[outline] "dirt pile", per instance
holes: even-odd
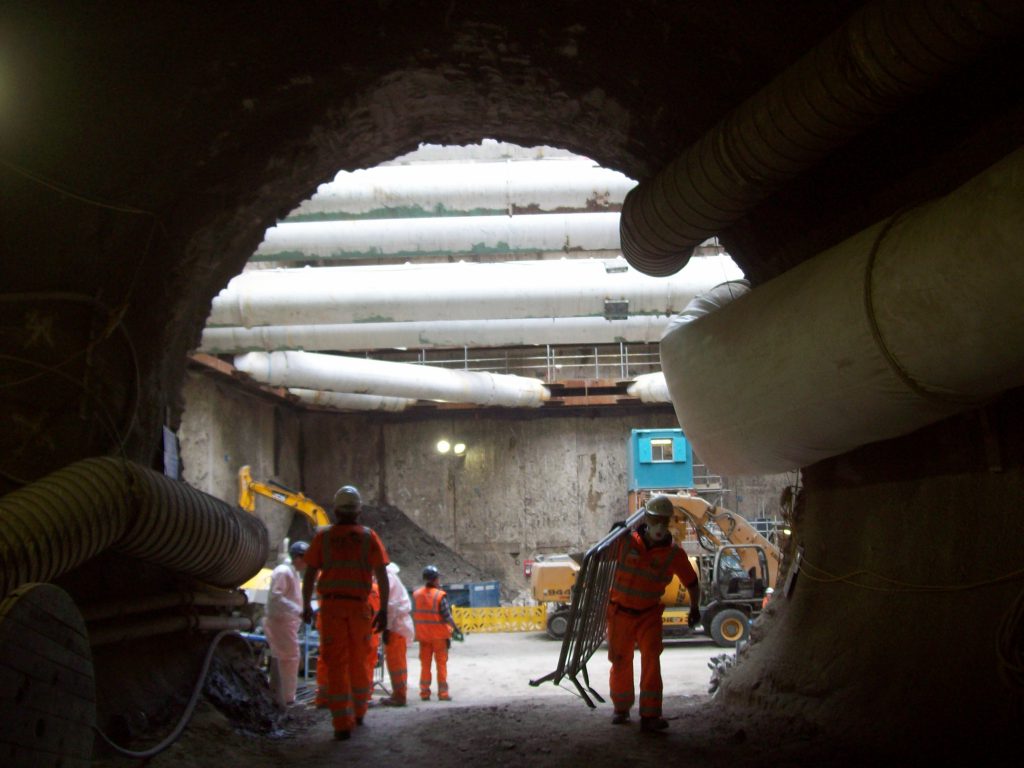
[[[391,560],[401,567],[399,578],[410,591],[422,585],[421,574],[423,566],[430,564],[437,566],[441,574],[441,581],[446,584],[495,580],[497,577],[470,562],[425,531],[398,508],[387,504],[379,506],[364,504],[358,522],[375,530],[381,538]]]

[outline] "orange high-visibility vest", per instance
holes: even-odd
[[[387,564],[387,555],[379,538],[373,530],[364,526],[348,524],[336,524],[325,531],[317,533],[307,553],[307,564],[322,569],[317,584],[318,593],[325,596],[343,596],[365,600],[370,594],[374,569]]]
[[[446,597],[446,592],[436,587],[425,586],[417,589],[413,592],[413,614],[416,640],[426,640],[449,639],[452,635],[452,629],[442,618],[440,608],[442,598]]]
[[[664,589],[675,574],[685,586],[691,586],[698,578],[684,552],[674,543],[649,549],[638,532],[633,531],[629,537],[622,540],[610,600],[618,605],[636,610],[652,608],[659,603]]]

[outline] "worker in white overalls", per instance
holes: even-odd
[[[305,556],[309,546],[307,542],[297,540],[288,548],[291,562],[278,565],[272,573],[263,627],[270,650],[270,687],[275,700],[282,707],[293,704],[295,700],[300,654],[298,632],[302,618],[303,606],[301,575],[306,569]]]

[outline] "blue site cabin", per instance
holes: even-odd
[[[694,485],[693,456],[692,448],[680,429],[633,429],[629,438],[628,457],[629,466],[628,491],[691,489]]]

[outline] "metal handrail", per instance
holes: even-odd
[[[374,359],[382,359],[461,370],[523,375],[552,382],[567,378],[629,379],[641,374],[661,371],[660,356],[657,344],[636,343],[632,347],[627,343],[621,342],[614,345],[594,345],[586,352],[581,352],[582,347],[563,348],[546,346],[528,354],[515,354],[527,351],[522,349],[475,349],[463,348],[460,355],[458,350],[426,350],[385,353],[377,352],[372,355]],[[567,370],[577,371],[572,375],[566,375]]]
[[[618,562],[619,549],[618,543],[623,537],[628,536],[643,519],[644,509],[640,509],[627,519],[624,526],[613,529],[585,553],[571,595],[567,629],[562,641],[557,670],[530,682],[531,687],[550,680],[557,686],[564,677],[570,680],[589,707],[596,708],[593,699],[603,703],[604,699],[590,685],[587,663],[605,640],[607,628],[606,617],[608,601]]]

